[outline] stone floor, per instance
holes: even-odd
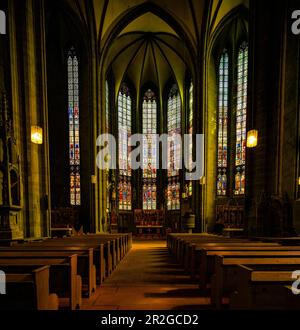
[[[118,266],[110,278],[106,280],[103,284],[90,299],[83,301],[82,309],[95,310],[178,310],[205,309],[209,308],[209,298],[201,296],[198,286],[196,282],[192,283],[190,279],[172,257],[168,253],[165,241],[135,241],[131,250]]]

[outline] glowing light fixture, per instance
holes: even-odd
[[[32,143],[38,144],[42,144],[43,142],[43,129],[41,127],[37,126],[31,126],[31,139]]]
[[[298,177],[298,184],[300,187],[300,177]]]
[[[253,148],[257,146],[258,140],[258,131],[254,129],[249,131],[248,130],[247,137],[247,147],[249,148]]]

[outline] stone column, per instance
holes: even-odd
[[[270,204],[273,197],[280,197],[282,192],[281,187],[281,178],[282,136],[282,118],[284,109],[282,92],[285,60],[284,56],[286,31],[285,26],[286,2],[277,0],[271,3],[258,0],[250,0],[249,42],[249,79],[248,129],[254,128],[258,130],[258,146],[253,149],[247,149],[246,190],[246,218],[249,233],[256,235],[269,235],[278,224],[274,223],[267,223],[266,216],[260,216],[262,208],[270,208],[263,203]]]
[[[24,23],[23,56],[24,78],[24,115],[25,119],[24,126],[24,151],[26,155],[26,171],[27,205],[27,231],[26,235],[31,238],[40,238],[49,234],[49,212],[48,208],[49,202],[49,175],[47,117],[47,100],[46,85],[45,40],[44,18],[43,1],[29,0],[24,1]],[[31,125],[37,125],[43,127],[43,145],[38,145],[31,142]]]

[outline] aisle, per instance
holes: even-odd
[[[141,310],[156,309],[161,310],[184,309],[199,309],[206,308],[209,303],[209,299],[201,296],[196,282],[192,284],[189,278],[168,253],[165,241],[135,241],[129,253],[119,265],[110,278],[105,281],[102,286],[88,302],[85,302],[82,309],[111,310],[121,309],[126,310]]]

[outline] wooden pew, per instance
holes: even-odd
[[[271,246],[276,246],[280,244],[273,242],[268,243],[254,242],[247,240],[249,239],[234,238],[234,239],[226,237],[219,236],[213,235],[191,234],[183,234],[177,235],[177,233],[175,237],[174,234],[172,240],[176,241],[172,248],[170,252],[175,255],[177,260],[188,270],[191,263],[194,259],[193,253],[195,252],[195,248],[203,245],[204,244],[215,246],[219,245],[220,243],[231,244],[239,246],[245,243],[249,245],[268,244]],[[167,239],[170,241],[170,238]]]
[[[131,244],[132,238],[131,234],[89,234],[85,235],[76,237],[71,237],[75,239],[77,238],[84,239],[88,239],[88,240],[92,239],[97,240],[95,239],[106,240],[116,240],[116,252],[117,262],[119,262],[131,248]]]
[[[251,242],[247,241],[239,242],[230,242],[225,242],[214,243],[192,244],[192,253],[190,259],[190,264],[189,269],[191,278],[195,278],[199,274],[200,282],[200,286],[205,283],[206,283],[206,279],[207,269],[209,269],[209,265],[206,254],[204,249],[212,249],[219,247],[224,251],[238,250],[241,249],[241,250],[254,247],[278,247],[278,244],[271,243]]]
[[[0,258],[0,268],[5,272],[10,272],[18,270],[22,271],[28,267],[50,266],[50,289],[60,297],[64,298],[67,294],[69,298],[69,307],[73,310],[80,307],[81,303],[81,296],[82,286],[81,277],[77,275],[77,255],[75,254],[70,256],[58,258],[27,258]]]
[[[259,257],[281,257],[300,256],[300,250],[296,246],[295,250],[287,249],[280,247],[282,246],[273,247],[260,245],[255,247],[259,249],[257,250],[252,246],[233,247],[229,246],[222,246],[222,250],[214,250],[214,248],[201,248],[201,256],[199,276],[200,282],[200,288],[205,289],[207,285],[210,281],[211,276],[216,272],[215,267],[215,257],[219,255],[226,257],[237,258],[242,257],[246,258]]]
[[[93,235],[85,235],[81,236],[75,236],[70,238],[58,239],[49,239],[44,241],[43,244],[52,246],[55,245],[60,245],[67,246],[65,245],[74,246],[86,246],[93,247],[96,251],[99,250],[100,244],[103,244],[104,251],[105,271],[105,276],[109,276],[113,271],[116,267],[117,263],[116,240],[110,235],[103,235],[103,237],[93,237]],[[31,244],[36,244],[35,242]]]
[[[238,279],[237,270],[238,265],[242,264],[264,270],[281,270],[300,269],[300,256],[293,257],[285,256],[275,256],[273,257],[269,256],[261,257],[257,258],[257,256],[253,257],[235,257],[225,256],[219,255],[221,256],[216,256],[216,260],[215,273],[212,277],[211,284],[211,303],[218,308],[220,308],[222,304],[222,300],[224,296],[229,296],[230,293],[234,291]]]
[[[48,239],[38,242],[32,242],[11,247],[19,251],[21,246],[23,251],[24,249],[33,250],[40,250],[42,249],[54,251],[72,251],[76,252],[92,247],[94,250],[94,261],[97,271],[97,280],[100,285],[106,277],[110,275],[117,264],[121,259],[127,253],[131,246],[131,235],[127,234],[118,234],[114,235],[100,234],[90,234],[61,239]]]
[[[116,245],[117,255],[119,255],[118,260],[121,260],[130,249],[132,245],[132,237],[131,233],[129,234],[90,234],[79,236],[78,237],[83,239],[85,238],[92,239],[90,238],[104,240],[110,240],[115,239],[117,244]],[[76,238],[77,237],[72,237],[72,238]]]
[[[185,264],[186,270],[190,272],[192,278],[195,278],[198,273],[199,267],[197,270],[197,265],[199,266],[202,261],[204,257],[203,256],[203,249],[208,249],[215,250],[213,249],[228,250],[238,250],[249,249],[253,248],[255,250],[256,248],[260,249],[262,247],[267,248],[271,248],[269,249],[280,247],[280,245],[276,243],[267,243],[257,242],[245,241],[239,242],[225,241],[221,241],[217,243],[194,243],[190,244],[189,254],[186,256],[186,260]]]
[[[14,309],[31,310],[58,310],[58,298],[56,294],[49,294],[49,270],[50,266],[45,266],[37,268],[25,270],[23,270],[23,273],[17,273],[17,274],[6,272],[6,295],[0,295],[0,310],[10,310]]]
[[[105,269],[104,248],[104,244],[96,244],[76,242],[78,243],[76,244],[73,242],[71,243],[66,240],[66,242],[62,239],[53,239],[50,244],[50,240],[39,242],[24,244],[18,244],[10,247],[9,249],[16,251],[59,251],[64,252],[83,253],[81,252],[90,253],[89,249],[93,248],[93,254],[94,264],[96,268],[97,278],[98,283],[101,284],[105,277]],[[8,248],[0,247],[0,251],[7,251]]]
[[[169,250],[169,252],[175,256],[178,260],[178,256],[181,244],[188,239],[196,239],[199,241],[203,242],[209,240],[214,240],[214,241],[218,239],[218,236],[204,233],[198,234],[175,233],[174,233],[172,234],[168,234],[167,237],[167,246]]]
[[[218,244],[223,242],[226,243],[232,243],[240,244],[244,242],[249,242],[248,240],[244,239],[239,239],[235,238],[235,239],[223,237],[206,237],[204,238],[200,236],[196,236],[196,238],[193,234],[193,236],[187,236],[177,239],[177,243],[175,246],[175,252],[174,254],[179,262],[183,265],[184,264],[184,260],[186,253],[186,248],[188,245],[193,243],[201,245],[202,244]]]
[[[90,248],[86,251],[77,251],[77,275],[81,276],[82,281],[87,287],[86,294],[89,298],[96,289],[96,268],[93,263],[93,250],[94,249]],[[22,258],[26,259],[43,258],[55,258],[68,257],[74,255],[73,251],[68,252],[64,251],[50,251],[42,247],[41,249],[33,251],[25,250],[21,248],[17,251],[13,250],[9,248],[5,251],[0,251],[0,258],[3,259],[5,258],[10,259],[18,259]],[[84,290],[81,291],[84,293]]]
[[[115,268],[116,268],[117,264],[116,259],[117,261],[116,246],[116,240],[112,238],[104,237],[100,238],[96,238],[83,236],[80,236],[69,239],[52,240],[48,240],[44,243],[47,244],[54,245],[63,243],[63,245],[73,245],[77,246],[80,245],[93,246],[95,250],[103,249],[103,259],[105,266],[104,265],[105,271],[105,277],[109,277]]]
[[[40,243],[31,243],[27,245],[35,245],[39,244],[50,246],[93,246],[93,247],[97,255],[97,249],[101,260],[95,261],[96,267],[98,268],[101,275],[98,276],[98,283],[101,284],[105,277],[110,275],[117,265],[120,260],[125,254],[129,249],[131,245],[131,235],[125,234],[108,235],[106,234],[91,234],[87,235],[77,236],[61,239],[48,239]],[[98,245],[96,247],[93,245]],[[103,259],[104,261],[104,266],[103,263]],[[101,251],[103,248],[103,252]]]
[[[234,239],[230,239],[226,238],[222,239],[218,238],[219,239],[212,238],[204,240],[197,238],[187,238],[179,240],[179,243],[177,255],[178,260],[182,265],[186,267],[189,265],[192,258],[192,249],[193,245],[200,246],[204,244],[219,244],[223,243],[228,244],[238,244],[240,245],[246,242],[250,242],[248,240]],[[258,243],[253,243],[256,244]]]
[[[233,309],[282,309],[286,307],[286,297],[283,293],[284,285],[292,284],[295,280],[292,278],[292,274],[295,270],[293,266],[291,266],[292,270],[275,271],[265,270],[256,270],[254,266],[250,266],[239,265],[237,271],[237,290],[230,295],[230,308]]]
[[[117,262],[120,262],[125,255],[129,250],[129,236],[126,234],[121,235],[119,234],[109,234],[111,235],[103,234],[88,234],[87,236],[88,238],[99,239],[115,239],[116,241],[116,250]]]

